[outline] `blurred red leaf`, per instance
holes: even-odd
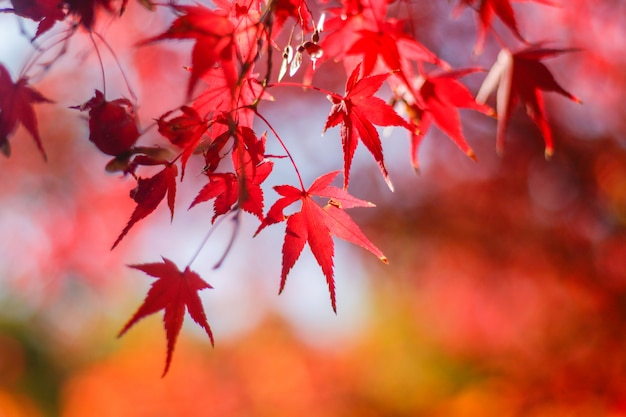
[[[168,39],[192,39],[196,41],[192,53],[192,68],[187,90],[187,97],[191,96],[193,89],[200,77],[216,65],[220,64],[228,85],[233,90],[238,78],[234,37],[235,26],[226,16],[201,5],[195,6],[172,6],[175,11],[181,14],[172,24],[166,32],[143,41],[141,45]]]
[[[546,145],[545,152],[547,157],[552,156],[554,147],[552,133],[545,116],[545,112],[542,91],[554,91],[576,102],[582,101],[566,91],[558,84],[549,70],[540,60],[567,52],[571,52],[571,49],[552,49],[539,46],[531,46],[512,54],[508,49],[501,49],[496,62],[491,69],[478,92],[476,100],[480,103],[484,103],[489,95],[497,89],[497,108],[498,117],[497,140],[496,146],[499,152],[503,152],[506,129],[514,107],[520,101],[524,106],[528,115],[540,129]]]
[[[456,10],[460,10],[467,6],[474,8],[478,12],[477,21],[477,38],[474,50],[478,53],[482,52],[486,38],[487,31],[491,28],[491,25],[494,15],[498,16],[503,23],[509,28],[518,39],[525,41],[518,28],[517,22],[514,11],[510,3],[512,0],[460,0]],[[555,5],[555,3],[549,0],[518,0],[521,1],[532,1],[548,5]]]
[[[66,16],[59,0],[11,0],[11,4],[13,5],[13,9],[6,9],[2,11],[13,12],[15,15],[27,18],[39,23],[36,33],[32,40],[35,39],[52,28],[55,22],[64,20],[65,16]]]
[[[449,72],[420,79],[421,85],[415,86],[420,99],[411,104],[408,108],[412,120],[419,128],[419,132],[412,133],[411,144],[411,160],[414,168],[418,169],[417,153],[419,145],[433,122],[453,140],[463,152],[473,159],[475,158],[473,151],[465,139],[462,131],[458,108],[469,108],[488,115],[494,115],[494,111],[489,106],[477,102],[467,88],[456,79],[460,77],[481,70],[473,68]]]
[[[40,93],[28,85],[28,79],[24,77],[21,78],[14,83],[7,69],[0,63],[0,152],[4,153],[6,156],[10,156],[10,145],[7,138],[14,132],[20,123],[24,126],[34,139],[36,144],[44,159],[46,159],[46,154],[43,147],[39,133],[37,119],[32,107],[33,103],[39,103],[44,102],[51,103],[52,101],[46,98]]]
[[[162,256],[163,262],[135,265],[129,267],[142,271],[151,276],[158,278],[152,285],[143,303],[119,333],[118,338],[122,335],[141,319],[164,309],[164,324],[167,340],[167,355],[163,377],[168,372],[176,342],[182,326],[186,308],[194,321],[204,329],[209,337],[212,345],[215,342],[197,291],[213,287],[207,283],[195,272],[190,270],[188,265],[182,273],[173,262]]]

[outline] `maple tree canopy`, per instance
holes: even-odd
[[[287,277],[307,244],[327,283],[332,309],[337,312],[334,269],[335,236],[365,249],[385,263],[389,260],[349,216],[350,209],[375,206],[348,193],[353,161],[359,142],[373,158],[390,190],[394,188],[384,155],[380,127],[394,127],[408,138],[409,160],[416,171],[419,166],[419,149],[433,125],[439,128],[468,158],[477,158],[464,133],[459,109],[467,109],[498,121],[492,136],[498,152],[502,152],[513,109],[520,103],[543,137],[546,157],[553,154],[557,140],[550,129],[543,93],[554,92],[576,102],[581,101],[559,84],[544,61],[572,51],[571,46],[548,47],[547,39],[534,44],[520,26],[510,0],[458,0],[451,14],[467,11],[475,15],[477,34],[473,54],[481,54],[487,45],[501,49],[491,68],[454,68],[422,43],[416,26],[406,0],[342,0],[331,6],[326,0],[320,5],[304,0],[224,0],[189,2],[86,0],[1,0],[2,11],[36,23],[36,32],[28,35],[34,51],[16,77],[0,62],[0,152],[9,157],[14,133],[21,124],[33,139],[40,154],[46,159],[46,134],[39,131],[35,108],[54,103],[36,89],[58,62],[65,60],[73,37],[86,38],[99,60],[102,77],[91,96],[65,106],[75,110],[75,124],[87,119],[92,150],[111,158],[104,168],[136,184],[130,195],[135,207],[111,247],[116,248],[136,224],[166,204],[173,219],[178,187],[191,165],[204,182],[192,201],[184,202],[190,209],[212,201],[212,217],[206,228],[219,227],[221,219],[232,218],[237,224],[244,211],[258,220],[257,234],[274,225],[285,227],[278,292],[284,289]],[[188,82],[181,89],[184,99],[161,114],[139,116],[140,104],[123,66],[107,39],[106,27],[125,24],[125,11],[132,6],[171,16],[165,27],[148,27],[134,44],[134,48],[155,48],[165,43],[191,47],[186,66],[180,70]],[[343,169],[320,174],[307,188],[286,140],[263,111],[279,89],[290,89],[292,94],[319,93],[329,100],[328,114],[320,132],[341,145]],[[191,268],[197,254],[182,268],[163,256],[161,261],[130,266],[156,279],[142,304],[121,331],[120,336],[145,317],[163,310],[167,344],[164,375],[168,371],[186,310],[214,341],[198,292],[212,287]],[[112,56],[127,94],[111,95],[102,55]],[[330,91],[322,71],[345,80],[345,92]],[[469,76],[485,78],[476,95],[461,80]],[[272,174],[279,163],[292,171],[295,184]],[[265,202],[270,180],[274,182],[275,201],[266,211]],[[555,1],[535,0],[533,7],[552,7]],[[266,152],[269,141],[281,150],[275,155]],[[159,145],[145,138],[157,136],[161,141]],[[342,187],[331,185],[341,175]],[[301,74],[302,82],[291,81]]]

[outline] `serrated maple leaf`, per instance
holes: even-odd
[[[518,39],[525,42],[525,40],[519,31],[514,11],[511,5],[511,0],[461,0],[456,8],[457,13],[466,6],[474,8],[477,12],[477,39],[474,49],[475,53],[480,54],[484,46],[488,29],[490,29],[494,15],[498,16],[503,23],[509,28]],[[543,4],[554,6],[555,2],[548,0],[518,0],[521,1],[532,1]]]
[[[265,135],[258,139],[251,129],[239,126],[235,134],[235,145],[232,155],[232,161],[236,173],[220,173],[206,172],[210,182],[204,186],[191,204],[190,208],[198,204],[215,198],[214,205],[214,214],[212,222],[219,216],[227,213],[232,210],[236,202],[241,209],[257,216],[261,221],[263,217],[263,192],[260,186],[272,171],[273,163],[265,160]]]
[[[20,123],[23,125],[33,138],[44,159],[47,159],[45,151],[43,147],[39,133],[37,119],[32,107],[34,103],[53,102],[28,85],[28,79],[24,77],[20,78],[14,83],[8,71],[4,65],[0,64],[0,152],[4,153],[6,156],[10,156],[10,145],[8,141],[9,136],[15,131]]]
[[[173,165],[167,164],[163,170],[149,178],[138,178],[138,183],[136,188],[131,191],[131,196],[137,204],[126,226],[116,240],[111,249],[114,249],[135,223],[152,213],[166,196],[172,219],[174,214],[174,206],[176,190],[176,177],[178,173],[177,166]]]
[[[546,119],[542,91],[551,91],[556,92],[580,104],[581,100],[568,92],[559,85],[547,67],[539,60],[572,51],[571,49],[550,49],[535,45],[513,53],[505,48],[500,51],[496,62],[492,67],[478,92],[476,99],[479,103],[484,103],[489,95],[497,88],[497,100],[496,107],[498,119],[496,147],[499,153],[503,151],[507,125],[515,105],[521,101],[525,108],[528,115],[539,128],[544,138],[546,147],[545,152],[547,158],[553,154],[554,144],[551,130]]]
[[[387,264],[387,259],[381,251],[366,237],[358,226],[344,210],[356,207],[374,207],[372,203],[355,198],[344,190],[330,185],[340,171],[334,171],[319,177],[315,180],[308,190],[299,189],[289,185],[282,185],[273,187],[282,197],[275,202],[255,234],[259,233],[266,226],[287,220],[287,224],[282,251],[283,255],[280,286],[279,293],[283,291],[288,273],[296,263],[307,242],[317,262],[321,267],[328,285],[332,308],[336,313],[336,301],[333,266],[334,246],[332,235],[365,248]],[[288,206],[301,201],[301,210],[286,217],[283,212]],[[313,200],[313,196],[330,199],[328,203],[322,208]]]
[[[323,130],[324,133],[328,128],[341,124],[341,134],[344,157],[344,188],[347,188],[349,181],[349,173],[354,153],[360,139],[375,159],[390,189],[393,189],[383,158],[382,145],[377,131],[374,125],[385,126],[402,126],[412,131],[412,127],[402,118],[398,115],[392,107],[381,99],[372,95],[380,89],[384,81],[392,74],[383,74],[360,78],[361,63],[354,68],[346,84],[346,95],[331,94],[327,97],[333,104]]]
[[[411,159],[414,169],[418,169],[417,153],[419,145],[433,122],[455,142],[459,148],[471,158],[475,158],[473,151],[465,139],[461,127],[461,123],[458,108],[466,108],[475,110],[488,115],[495,115],[493,109],[483,103],[478,103],[466,86],[460,83],[457,78],[481,70],[477,68],[471,68],[423,77],[419,77],[416,81],[414,89],[420,97],[414,102],[408,102],[407,108],[411,120],[419,129],[416,133],[412,133],[411,142]]]
[[[180,15],[172,24],[166,32],[148,39],[139,44],[143,45],[158,41],[172,39],[192,39],[196,41],[192,51],[192,67],[186,95],[190,97],[195,86],[200,77],[212,68],[219,64],[230,88],[234,90],[238,77],[238,71],[236,63],[236,45],[234,41],[235,27],[228,17],[201,5],[187,6],[172,5],[171,7]]]
[[[163,262],[134,265],[128,265],[158,279],[152,285],[144,301],[135,313],[118,334],[119,338],[141,319],[164,309],[164,326],[166,331],[167,351],[165,366],[162,376],[166,375],[169,369],[175,345],[183,323],[186,309],[194,321],[202,327],[208,335],[212,346],[215,342],[197,291],[213,288],[207,283],[195,272],[191,270],[188,265],[182,273],[173,262],[162,256]]]

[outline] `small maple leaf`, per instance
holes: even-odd
[[[14,83],[8,71],[4,65],[0,64],[0,152],[4,153],[6,156],[10,156],[10,145],[7,138],[15,131],[20,123],[23,125],[33,138],[44,159],[47,159],[41,140],[38,129],[37,119],[32,107],[33,104],[45,102],[52,103],[52,101],[46,98],[40,93],[28,85],[28,79],[24,77],[20,78]]]
[[[190,97],[194,87],[201,76],[219,63],[230,89],[234,88],[238,79],[238,72],[236,62],[236,46],[234,40],[235,27],[228,17],[201,5],[193,6],[176,6],[170,6],[181,15],[172,24],[166,32],[143,41],[140,45],[168,39],[192,39],[196,41],[192,53],[192,67],[186,95]]]
[[[135,223],[152,213],[157,207],[167,194],[168,205],[172,218],[174,214],[174,206],[176,190],[176,178],[178,171],[176,165],[167,164],[163,170],[149,178],[138,178],[138,183],[136,188],[131,191],[131,196],[137,204],[128,223],[114,243],[111,249],[114,249]]]
[[[235,146],[231,156],[235,173],[222,173],[206,172],[210,182],[204,186],[191,204],[190,208],[200,203],[215,198],[214,205],[214,215],[211,222],[215,222],[216,218],[231,211],[236,202],[244,210],[255,215],[261,220],[263,219],[263,193],[261,185],[272,171],[273,163],[265,160],[265,135],[258,139],[251,129],[244,127],[239,127],[235,133]]]
[[[498,116],[497,138],[496,145],[498,153],[503,151],[507,125],[515,105],[520,102],[525,106],[527,114],[539,128],[544,138],[546,146],[545,151],[546,157],[550,157],[553,153],[554,147],[552,133],[545,116],[544,101],[542,91],[553,91],[581,104],[581,100],[569,93],[559,85],[547,67],[539,60],[568,52],[572,49],[550,49],[535,45],[526,48],[515,53],[511,53],[508,49],[502,49],[478,92],[476,99],[478,103],[484,103],[489,95],[497,88],[497,101],[496,108]]]
[[[476,102],[470,91],[456,79],[460,77],[481,70],[476,68],[471,68],[435,75],[431,75],[424,78],[420,77],[416,80],[415,90],[419,95],[419,99],[407,105],[411,120],[420,129],[411,135],[411,159],[414,169],[418,169],[417,152],[419,145],[433,122],[455,142],[459,148],[471,158],[475,159],[474,153],[464,137],[461,127],[461,123],[458,108],[466,108],[475,110],[488,115],[495,115],[493,109],[485,104]]]
[[[259,227],[255,235],[267,226],[287,220],[286,232],[282,250],[283,255],[280,288],[279,293],[283,291],[288,273],[296,263],[307,242],[316,260],[321,267],[326,279],[329,290],[332,308],[336,313],[336,301],[333,266],[334,246],[332,235],[360,246],[368,250],[384,262],[388,263],[387,257],[366,237],[358,226],[348,215],[344,210],[356,207],[374,207],[372,203],[358,199],[339,188],[330,185],[340,171],[334,171],[319,177],[315,180],[308,190],[302,190],[289,185],[274,186],[274,188],[282,197],[276,201]],[[289,205],[301,201],[301,210],[286,217],[283,212]],[[313,200],[313,196],[328,198],[330,202],[322,208]]]
[[[208,335],[212,345],[214,344],[214,339],[198,294],[200,290],[214,288],[187,266],[182,273],[173,262],[166,258],[162,257],[163,262],[134,265],[128,265],[158,279],[152,285],[143,303],[118,334],[119,338],[141,319],[164,309],[164,326],[166,331],[167,345],[167,353],[165,366],[162,376],[166,375],[169,369],[177,338],[182,327],[185,311],[186,309],[194,321],[202,327]]]
[[[345,96],[334,94],[327,96],[333,105],[326,122],[323,132],[332,127],[341,123],[341,134],[344,157],[344,188],[347,188],[349,181],[349,173],[354,153],[360,139],[373,156],[379,166],[385,180],[392,191],[393,189],[383,158],[382,144],[374,124],[381,126],[402,126],[412,131],[412,128],[403,118],[399,116],[391,106],[373,94],[379,90],[383,83],[392,73],[383,74],[360,78],[361,64],[357,64],[347,82]]]
[[[466,6],[469,6],[475,9],[478,2],[477,14],[477,38],[474,50],[476,54],[481,54],[486,38],[487,30],[490,29],[492,20],[494,15],[498,16],[503,23],[510,29],[517,38],[524,42],[526,41],[522,36],[518,28],[517,22],[514,11],[510,3],[512,0],[460,0],[460,3],[457,5],[456,14]],[[547,0],[518,0],[521,1],[532,1],[543,4],[554,6],[556,5],[553,1]]]

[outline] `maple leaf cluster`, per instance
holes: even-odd
[[[137,182],[129,197],[137,204],[129,220],[113,244],[114,249],[139,221],[152,214],[165,199],[173,219],[178,183],[183,181],[190,158],[201,160],[205,182],[188,208],[212,201],[213,213],[211,223],[217,227],[219,218],[237,218],[245,211],[260,221],[257,234],[269,226],[285,222],[279,292],[285,287],[287,277],[307,243],[327,282],[333,311],[337,309],[334,275],[334,236],[362,247],[386,263],[387,257],[368,239],[346,210],[375,206],[348,193],[352,163],[359,142],[372,155],[390,189],[394,190],[386,164],[378,127],[396,126],[408,131],[411,164],[418,169],[418,150],[433,123],[471,158],[476,156],[463,134],[459,109],[466,108],[497,119],[496,146],[502,152],[508,122],[517,103],[522,104],[543,135],[548,156],[553,153],[554,141],[547,119],[542,92],[553,91],[575,101],[581,101],[560,86],[542,60],[570,51],[527,42],[519,27],[510,0],[460,0],[456,5],[456,13],[470,7],[476,13],[478,32],[474,53],[481,53],[489,33],[496,33],[492,22],[496,16],[522,45],[514,51],[505,45],[489,72],[480,68],[453,68],[421,43],[409,24],[411,17],[385,0],[342,0],[337,8],[326,5],[316,22],[317,6],[302,0],[216,0],[212,4],[160,4],[139,0],[148,10],[163,9],[173,14],[172,24],[135,44],[145,49],[162,42],[192,42],[184,102],[154,119],[163,145],[144,145],[149,129],[142,129],[137,116],[138,102],[127,81],[130,97],[107,98],[103,68],[103,86],[83,103],[69,107],[88,114],[89,139],[99,151],[111,157],[105,168]],[[42,155],[46,156],[38,129],[33,104],[51,102],[29,84],[30,74],[41,63],[42,74],[64,56],[70,38],[86,33],[99,55],[96,37],[116,56],[98,29],[99,15],[121,17],[128,5],[127,0],[12,0],[2,11],[39,23],[32,39],[38,51],[14,83],[7,69],[0,63],[0,151],[9,156],[9,138],[20,124],[30,133]],[[343,170],[321,174],[307,189],[284,140],[260,111],[260,103],[272,101],[271,89],[292,87],[310,89],[325,94],[331,105],[322,133],[338,126],[343,156]],[[123,329],[121,335],[143,317],[163,310],[167,342],[166,373],[186,309],[214,341],[197,292],[211,286],[187,265],[181,270],[165,257],[162,262],[131,266],[157,279],[142,305]],[[279,197],[266,213],[263,188],[279,159],[291,164],[299,184],[273,186]],[[313,80],[327,61],[342,61],[347,79],[344,94],[322,89]],[[488,72],[476,96],[459,80],[467,74]],[[282,155],[266,154],[266,141],[276,141],[284,151]],[[53,46],[61,50],[44,65],[42,57]],[[283,80],[296,75],[304,67],[303,84]],[[49,33],[57,26],[65,33],[60,43]],[[494,90],[497,96],[496,111],[486,102]],[[343,188],[330,184],[343,172]],[[389,102],[380,97],[383,85],[389,88]],[[274,65],[273,54],[281,49],[280,66]],[[254,122],[265,124],[269,132],[259,132]],[[299,203],[300,211],[284,212]],[[546,0],[535,0],[547,6],[553,3]]]

